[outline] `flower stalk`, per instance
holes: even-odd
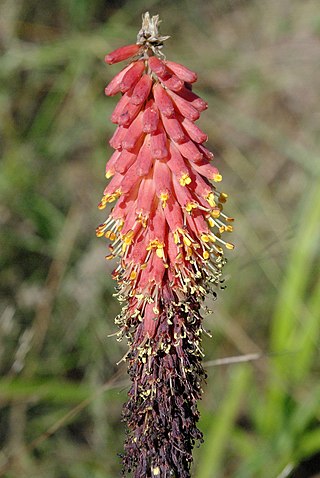
[[[210,163],[214,156],[203,144],[208,137],[195,123],[208,104],[192,91],[192,85],[197,79],[197,74],[180,64],[166,60],[162,52],[163,43],[170,37],[159,35],[159,16],[150,17],[148,11],[143,17],[142,27],[134,44],[119,48],[106,56],[106,63],[111,64],[130,59],[130,63],[110,82],[104,92],[109,96],[122,94],[111,118],[117,127],[109,143],[115,151],[106,165],[106,177],[110,179],[98,208],[103,209],[110,203],[117,201],[106,221],[97,228],[97,236],[104,236],[110,241],[108,259],[118,258],[118,265],[112,276],[117,282],[117,295],[123,306],[122,312],[115,320],[120,329],[119,338],[126,337],[130,348],[125,358],[132,383],[122,417],[128,426],[123,458],[124,472],[133,472],[135,478],[169,477],[189,478],[194,444],[203,438],[197,426],[199,416],[197,405],[202,393],[201,382],[206,377],[201,363],[203,355],[201,338],[204,331],[200,311],[204,298],[218,287],[222,280],[222,269],[225,263],[224,249],[233,249],[233,245],[223,236],[232,231],[232,220],[222,209],[228,195],[219,191],[216,185],[222,178],[217,168]]]

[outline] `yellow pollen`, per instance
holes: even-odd
[[[234,245],[230,243],[226,243],[225,245],[227,249],[232,250],[233,250],[235,246]]]
[[[183,236],[183,241],[185,245],[189,247],[191,244],[191,243],[190,239],[185,236]]]
[[[96,229],[96,236],[98,237],[102,237],[104,234],[104,227],[106,226],[102,225],[100,227],[99,225]]]
[[[124,223],[123,219],[117,228],[117,231],[120,232],[122,230]]]
[[[212,211],[211,212],[211,216],[216,219],[219,218],[221,212],[219,208],[217,208]]]
[[[106,205],[106,203],[110,203],[114,201],[120,197],[121,196],[121,192],[119,189],[112,194],[108,194],[102,197],[100,204],[98,206],[99,209],[104,209]]]
[[[106,203],[105,201],[101,201],[98,205],[98,209],[101,210],[102,210],[106,207]]]
[[[126,245],[130,245],[132,243],[134,234],[134,231],[130,230],[127,234],[124,235],[123,240],[124,244]]]
[[[214,200],[214,195],[211,191],[206,197],[205,195],[205,198],[209,204],[212,208],[216,206],[216,204]]]
[[[152,471],[154,476],[156,476],[160,475],[160,471],[159,467],[154,467]]]
[[[163,247],[158,247],[156,250],[156,254],[158,257],[163,259],[164,258],[164,254]]]
[[[228,195],[226,193],[222,192],[219,197],[219,201],[223,203],[225,203],[228,197]]]
[[[185,186],[191,183],[191,179],[187,173],[184,173],[179,180],[179,182],[181,186]]]
[[[221,182],[222,180],[222,175],[220,174],[214,174],[212,179],[213,179],[214,182]]]
[[[107,179],[111,178],[114,174],[115,173],[111,170],[107,170],[105,175],[106,179]]]
[[[147,251],[151,250],[152,248],[163,247],[163,244],[161,247],[161,243],[156,239],[150,241],[148,246],[146,248]]]
[[[137,273],[134,271],[132,271],[130,275],[130,278],[128,279],[133,280],[137,277]]]
[[[180,240],[178,231],[175,231],[173,235],[174,235],[174,240],[175,244],[177,244],[181,241]]]
[[[141,212],[137,214],[137,221],[141,223],[141,225],[145,228],[147,224],[148,219],[148,215],[146,214],[144,214]]]
[[[204,242],[209,242],[209,240],[210,240],[208,235],[204,234],[201,235],[201,240]]]
[[[204,251],[203,253],[203,257],[205,260],[209,259],[210,255],[208,251]]]
[[[185,207],[186,210],[189,214],[192,210],[193,209],[197,208],[197,204],[193,202],[188,202]]]
[[[169,197],[169,193],[167,192],[163,193],[160,194],[160,199],[162,203],[162,208],[164,209],[166,206],[167,201]]]
[[[193,251],[191,247],[187,247],[187,255],[186,259],[189,260],[189,258],[191,258]]]

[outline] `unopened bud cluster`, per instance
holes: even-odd
[[[105,91],[108,96],[122,94],[111,118],[117,127],[109,143],[115,150],[106,167],[106,178],[112,178],[105,190],[99,208],[104,209],[108,203],[117,201],[106,221],[97,228],[97,235],[106,237],[110,240],[108,260],[117,257],[119,261],[113,275],[118,283],[117,296],[124,304],[122,312],[116,321],[120,328],[120,335],[128,338],[129,350],[126,358],[132,383],[124,413],[128,428],[123,461],[125,469],[134,471],[134,477],[189,477],[193,445],[202,437],[196,425],[198,419],[197,402],[201,395],[201,379],[204,374],[201,364],[202,352],[201,346],[202,322],[199,310],[206,294],[221,282],[221,271],[224,264],[224,248],[232,249],[233,245],[223,235],[232,231],[232,220],[222,209],[228,195],[219,191],[213,183],[219,183],[222,178],[217,168],[210,163],[214,155],[203,145],[208,137],[195,123],[208,104],[192,91],[192,85],[197,79],[197,74],[182,65],[166,60],[161,51],[165,38],[158,31],[159,16],[151,17],[146,12],[136,43],[118,49],[106,56],[106,63],[112,64],[131,58],[130,63],[110,82]]]

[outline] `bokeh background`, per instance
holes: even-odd
[[[108,142],[114,128],[109,119],[117,98],[104,98],[104,86],[121,67],[104,65],[104,55],[115,48],[135,41],[143,12],[159,13],[163,21],[161,33],[171,35],[164,50],[168,58],[185,64],[200,74],[194,90],[208,101],[209,107],[198,123],[209,135],[209,146],[216,154],[216,163],[224,175],[223,189],[229,193],[228,212],[237,219],[233,240],[237,250],[230,252],[226,273],[226,287],[204,320],[214,337],[204,339],[208,378],[200,405],[205,443],[194,452],[193,478],[307,478],[320,476],[320,398],[319,333],[320,311],[320,68],[320,12],[318,0],[252,0],[178,1],[28,0],[2,0],[0,7],[1,75],[0,109],[1,125],[0,224],[1,269],[0,334],[0,476],[11,478],[114,478],[120,476],[120,459],[124,430],[119,418],[128,387],[124,363],[116,364],[126,352],[126,344],[107,337],[116,331],[113,321],[119,310],[109,272],[115,265],[105,262],[106,244],[95,236],[94,229],[106,216],[96,208],[105,184],[104,165],[111,152]],[[219,359],[254,354],[255,360],[239,363],[220,364]]]

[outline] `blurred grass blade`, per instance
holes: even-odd
[[[239,410],[241,403],[250,375],[250,368],[246,366],[237,366],[232,370],[232,374],[230,378],[230,385],[225,397],[225,401],[219,405],[219,414],[214,416],[199,458],[198,463],[197,478],[210,478],[218,476],[221,468],[223,456],[227,445],[229,443],[231,434],[235,419]]]
[[[296,352],[294,356],[283,354],[274,359],[274,374],[270,377],[269,392],[267,396],[267,404],[262,417],[263,429],[270,431],[276,429],[280,430],[285,426],[286,414],[284,408],[287,391],[297,380],[306,379],[308,372],[307,367],[311,366],[311,359],[317,348],[317,342],[316,338],[319,332],[319,295],[316,287],[312,299],[308,302],[310,282],[315,278],[314,262],[318,248],[320,232],[320,182],[318,178],[313,184],[306,198],[302,197],[297,217],[305,218],[299,224],[288,262],[288,266],[278,297],[271,325],[270,342],[271,352],[278,353],[282,351]],[[299,366],[300,354],[303,360]],[[279,380],[282,381],[283,386],[279,387]]]

